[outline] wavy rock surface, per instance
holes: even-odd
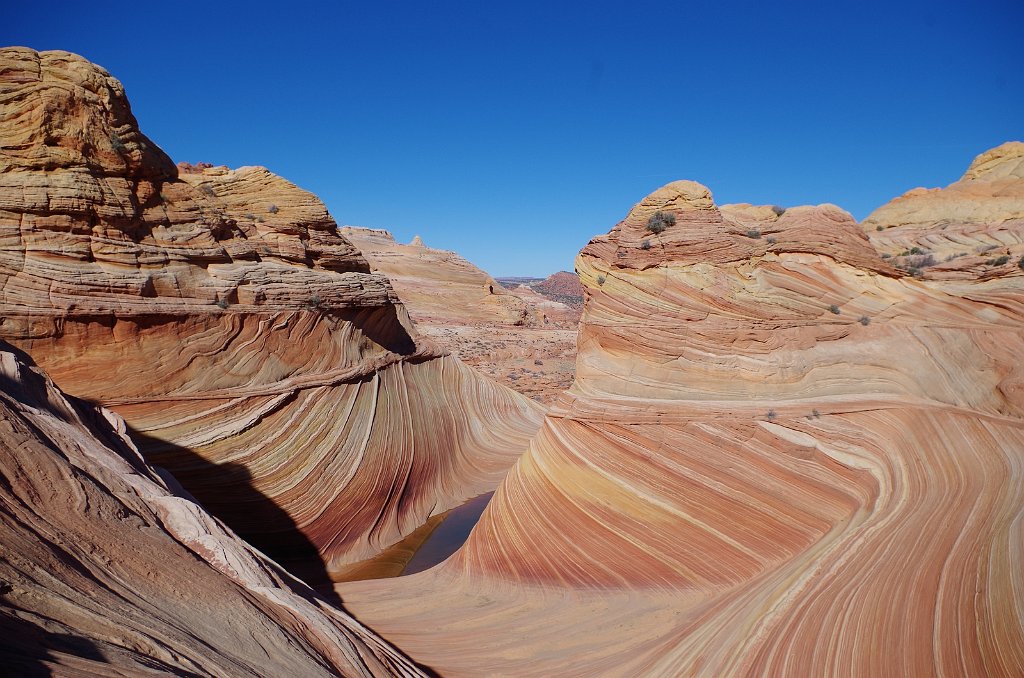
[[[0,98],[5,110],[0,136],[0,335],[30,353],[69,393],[108,405],[124,416],[147,458],[175,473],[195,496],[245,538],[315,580],[393,544],[435,514],[494,487],[521,452],[541,422],[541,407],[477,374],[417,334],[385,275],[371,273],[367,262],[343,236],[319,199],[262,168],[200,168],[181,173],[137,128],[120,84],[103,70],[72,54],[15,48],[0,50]]]
[[[0,618],[0,662],[6,675],[194,675],[411,676],[424,675],[412,663],[348,615],[323,603],[306,587],[249,546],[197,504],[172,489],[173,479],[163,479],[145,463],[125,434],[124,421],[112,413],[66,397],[40,370],[29,364],[8,345],[0,341]]]
[[[920,270],[919,274],[932,279],[961,280],[989,279],[1001,276],[1024,260],[1024,142],[1007,142],[978,156],[960,180],[943,189],[915,188],[874,211],[863,224],[874,245],[886,256]]]
[[[1021,597],[1024,504],[1024,273],[1015,267],[998,276],[946,281],[914,278],[883,261],[851,216],[831,205],[775,210],[744,205],[718,209],[703,185],[677,181],[644,198],[610,234],[593,239],[576,261],[588,295],[580,333],[576,384],[553,409],[531,447],[505,480],[463,548],[438,568],[389,583],[363,582],[338,586],[350,608],[415,657],[447,675],[509,674],[520,675],[939,675],[1016,676],[1024,671],[1024,601]],[[658,235],[646,228],[657,211],[673,214],[675,222]]]
[[[454,252],[426,247],[418,235],[409,245],[396,243],[391,233],[385,230],[346,226],[340,232],[365,255],[374,271],[386,274],[421,332],[452,352],[456,356],[502,384],[545,403],[551,403],[572,384],[578,311],[556,300],[544,297],[524,288],[507,290],[489,275]]]

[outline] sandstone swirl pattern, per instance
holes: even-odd
[[[0,341],[0,633],[0,662],[4,675],[183,675],[422,676],[421,670],[352,618],[314,597],[311,591],[245,543],[198,505],[173,490],[173,479],[164,480],[143,460],[124,433],[124,422],[112,413],[65,396],[54,384],[8,345]]]
[[[882,258],[851,215],[831,205],[776,210],[748,205],[716,207],[706,187],[677,181],[646,197],[609,234],[593,239],[576,261],[588,294],[580,333],[576,383],[551,411],[527,453],[510,472],[462,550],[436,569],[392,582],[360,582],[338,586],[350,609],[419,660],[447,675],[530,675],[871,676],[1017,676],[1024,673],[1024,371],[1024,271],[1015,265],[973,276],[914,275]],[[1015,246],[1021,223],[988,209],[961,215],[962,229]],[[984,162],[992,181],[973,179],[972,200],[1001,203],[1013,173]],[[926,237],[920,226],[907,222],[882,230],[889,240]],[[672,213],[676,221],[659,235],[646,228],[656,212]]]
[[[102,69],[72,54],[13,48],[0,50],[0,101],[3,107],[0,166],[0,335],[27,352],[69,393],[110,406],[125,418],[148,461],[169,468],[204,505],[251,542],[315,580],[394,543],[435,514],[494,487],[523,450],[541,422],[541,407],[478,375],[418,335],[385,275],[373,274],[316,197],[261,168],[178,170],[162,151],[139,132],[120,84]]]

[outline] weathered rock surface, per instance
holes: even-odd
[[[0,98],[5,112],[0,133],[0,335],[27,352],[72,394],[110,406],[123,416],[147,458],[170,469],[203,504],[245,538],[312,580],[323,578],[394,543],[435,514],[494,487],[540,425],[542,410],[535,403],[477,374],[417,334],[385,275],[373,273],[315,196],[260,168],[191,167],[181,173],[137,128],[120,84],[103,70],[72,54],[14,48],[0,50]]]
[[[432,338],[459,358],[501,383],[545,403],[553,402],[572,383],[578,310],[526,288],[506,289],[489,275],[454,252],[426,247],[419,235],[410,245],[396,243],[391,233],[385,230],[346,226],[340,232],[365,255],[374,271],[386,274],[422,334]]]
[[[1024,543],[1016,527],[1024,518],[1024,274],[1015,266],[969,279],[922,280],[888,266],[850,215],[831,205],[776,210],[745,205],[718,209],[706,187],[677,181],[644,198],[610,234],[593,239],[576,260],[588,296],[580,332],[576,381],[495,495],[464,547],[438,568],[390,583],[362,582],[338,586],[350,608],[413,656],[449,676],[492,672],[519,675],[946,675],[1013,676],[1024,673],[1024,602],[1018,594]],[[1013,221],[985,215],[988,235],[1003,242]],[[657,212],[672,214],[667,227],[658,234],[646,229]],[[987,172],[1006,178],[1007,171],[986,161]]]
[[[38,368],[0,341],[0,628],[0,667],[10,676],[61,675],[119,676],[160,674],[242,676],[423,675],[410,661],[348,615],[320,601],[313,592],[248,545],[195,502],[173,490],[174,480],[149,468],[125,434],[125,422],[111,412],[65,396]]]
[[[1024,255],[1024,142],[1009,142],[979,155],[960,180],[943,189],[915,188],[874,211],[862,224],[874,245],[893,262],[924,278],[967,281],[1002,277],[1010,268],[1019,266]]]

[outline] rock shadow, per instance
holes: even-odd
[[[227,525],[240,537],[269,557],[277,565],[309,586],[308,590],[295,589],[296,593],[306,596],[317,594],[335,607],[342,608],[341,600],[333,590],[326,566],[317,548],[301,531],[291,516],[254,486],[252,473],[243,465],[232,462],[214,464],[190,449],[152,437],[128,426],[128,433],[148,463],[165,471],[161,476],[176,492],[194,500]]]

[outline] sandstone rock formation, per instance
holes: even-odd
[[[65,396],[51,381],[7,344],[0,342],[0,619],[0,668],[9,676],[58,675],[108,676],[165,674],[242,676],[423,675],[411,662],[349,616],[314,597],[313,592],[245,543],[193,501],[174,490],[174,480],[149,468],[125,434],[125,423],[112,413]]]
[[[576,333],[580,313],[561,302],[544,297],[528,289],[507,290],[489,275],[454,252],[426,247],[418,235],[410,245],[398,244],[387,230],[346,226],[341,229],[342,235],[360,250],[375,271],[386,274],[422,334],[429,336],[462,360],[503,384],[545,403],[550,403],[572,383]]]
[[[1009,142],[978,156],[960,180],[943,189],[913,189],[876,210],[864,221],[864,228],[879,252],[923,278],[972,281],[1003,277],[1012,267],[1019,267],[1024,256],[1024,142]]]
[[[235,170],[197,165],[182,173],[137,127],[120,84],[105,71],[72,54],[15,48],[0,50],[0,146],[0,336],[31,354],[69,393],[107,405],[122,415],[149,461],[168,468],[211,511],[246,539],[311,580],[321,579],[383,549],[445,509],[494,488],[540,424],[541,407],[484,378],[418,335],[385,275],[373,273],[315,196],[257,166]]]
[[[1024,600],[1018,595],[1024,543],[1017,527],[1024,516],[1024,272],[1015,266],[950,280],[915,277],[883,260],[853,217],[832,205],[778,209],[745,205],[717,208],[705,186],[677,181],[644,198],[609,234],[595,238],[579,255],[576,266],[587,291],[574,387],[550,412],[527,453],[508,475],[463,548],[438,568],[400,580],[339,585],[348,606],[417,659],[452,677],[490,672],[513,675],[944,675],[1011,676],[1024,674]],[[986,153],[966,182],[999,176],[1000,195],[1016,193],[1012,153]],[[998,242],[1015,243],[1016,217],[982,211],[971,228]],[[892,243],[918,241],[926,229],[912,216],[883,232]]]

